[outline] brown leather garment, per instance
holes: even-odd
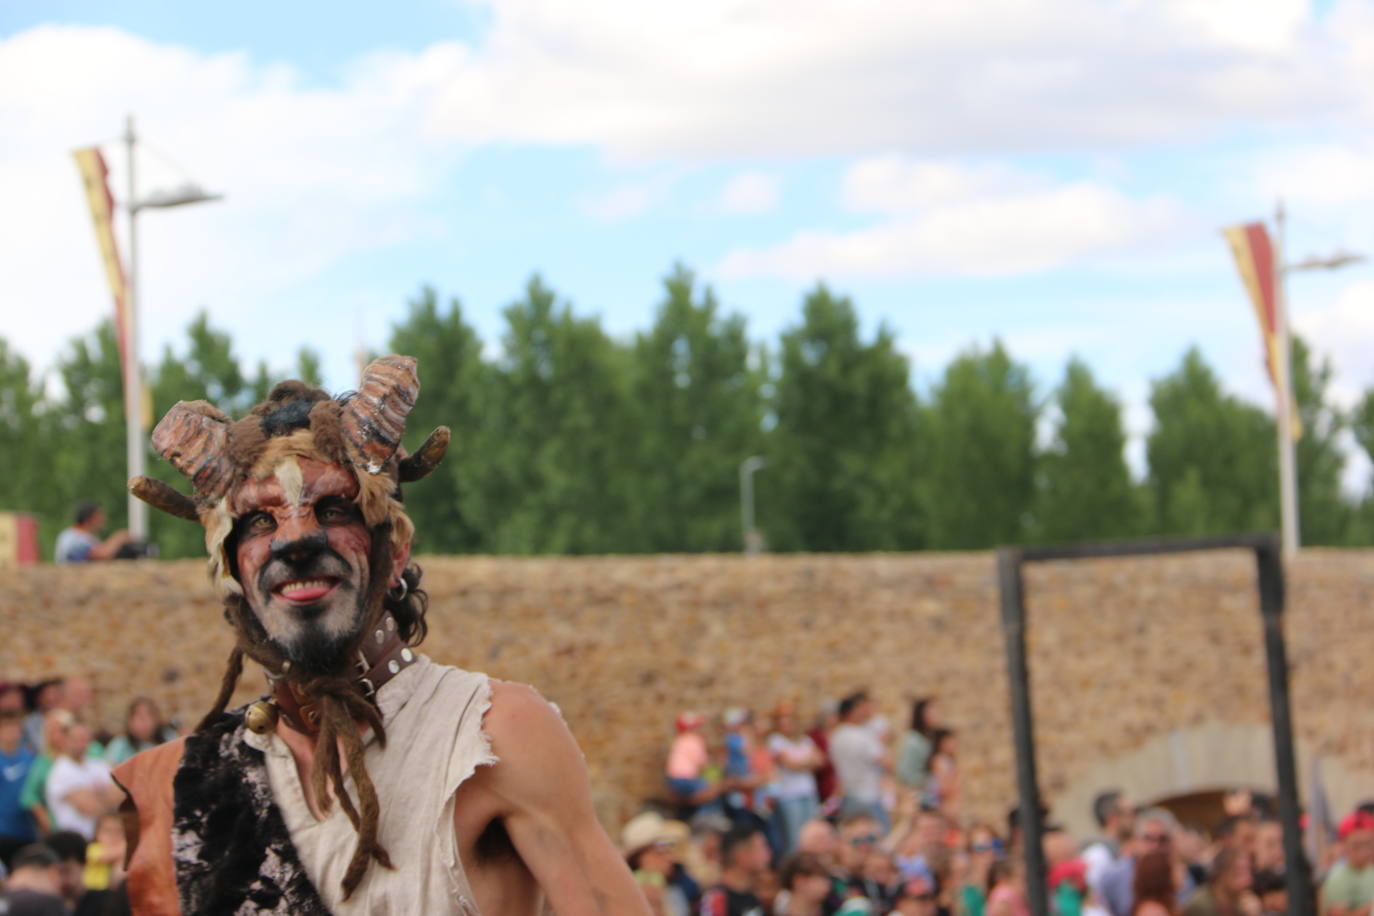
[[[179,768],[183,752],[184,738],[163,744],[134,756],[114,769],[113,777],[129,797],[122,808],[128,848],[127,885],[132,912],[148,916],[180,916],[172,848],[172,831],[174,815],[173,781]]]

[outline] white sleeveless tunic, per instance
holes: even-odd
[[[304,867],[330,912],[341,914],[480,916],[456,848],[454,792],[479,766],[497,763],[481,723],[491,701],[487,676],[433,663],[424,655],[379,689],[377,701],[388,738],[384,750],[369,731],[365,744],[365,764],[378,794],[380,805],[379,840],[389,854],[395,870],[372,863],[352,896],[344,902],[341,883],[357,842],[357,833],[336,800],[324,820],[317,820],[308,808],[296,764],[288,747],[273,733],[259,736],[245,730],[245,741],[264,752],[273,794]],[[356,801],[352,775],[344,775],[348,790]]]

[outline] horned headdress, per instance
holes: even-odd
[[[414,357],[391,355],[374,360],[364,371],[358,391],[335,398],[298,380],[281,383],[243,418],[236,421],[205,401],[178,402],[159,423],[151,436],[155,449],[192,482],[192,496],[147,476],[130,480],[130,492],[164,512],[204,524],[211,576],[224,598],[226,617],[238,634],[215,705],[197,731],[219,724],[241,674],[245,655],[263,664],[273,681],[273,695],[249,708],[275,709],[278,703],[295,728],[292,712],[308,710],[309,730],[319,729],[311,781],[322,804],[328,806],[331,789],[345,784],[339,756],[341,747],[360,798],[356,809],[347,792],[332,792],[358,831],[360,840],[342,882],[347,897],[359,883],[370,861],[391,865],[377,837],[378,798],[365,766],[357,721],[367,721],[383,743],[386,731],[375,703],[375,686],[347,661],[359,657],[366,634],[373,633],[387,646],[416,645],[424,635],[425,594],[418,589],[420,570],[408,566],[398,598],[387,591],[387,579],[374,571],[386,569],[393,551],[408,547],[414,529],[402,506],[400,484],[422,479],[440,463],[449,445],[450,429],[437,427],[413,455],[400,447],[406,419],[420,390]],[[269,640],[250,609],[235,573],[233,497],[242,483],[268,478],[289,458],[312,458],[351,469],[359,484],[356,501],[372,536],[370,580],[362,629],[341,656],[341,669],[334,672],[309,672],[292,666]],[[401,655],[407,664],[415,657],[406,648]],[[245,715],[244,724],[254,728],[251,715]]]

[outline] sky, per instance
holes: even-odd
[[[820,280],[854,300],[867,336],[888,325],[925,391],[955,354],[999,337],[1049,397],[1071,355],[1083,357],[1125,404],[1133,467],[1141,469],[1150,385],[1196,344],[1233,393],[1270,408],[1257,327],[1219,228],[1269,216],[1283,199],[1290,258],[1374,249],[1374,0],[698,0],[692,4],[613,0],[425,0],[403,5],[244,2],[227,7],[130,0],[0,3],[0,335],[41,373],[113,308],[70,150],[99,143],[107,156],[116,198],[126,197],[125,116],[137,118],[139,195],[193,180],[225,200],[139,216],[140,356],[155,363],[201,309],[230,334],[242,361],[288,371],[303,344],[322,353],[327,387],[351,388],[358,345],[379,349],[423,284],[458,299],[492,353],[499,352],[504,310],[536,271],[571,305],[623,339],[651,325],[667,271],[683,262],[764,342],[799,321],[801,297]],[[1374,264],[1289,277],[1291,323],[1336,370],[1334,397],[1349,405],[1374,383]],[[1353,454],[1346,486],[1362,490],[1371,469]]]

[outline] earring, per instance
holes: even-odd
[[[403,599],[408,592],[408,584],[404,578],[400,578],[398,584],[389,589],[387,595],[390,600],[399,601]]]

